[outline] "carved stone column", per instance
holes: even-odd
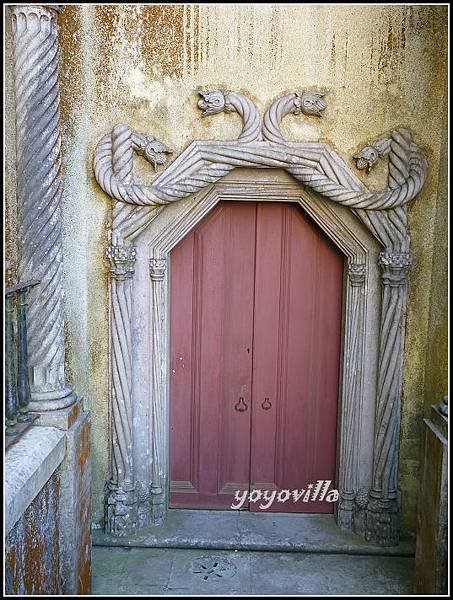
[[[111,335],[109,352],[111,385],[110,412],[110,480],[107,485],[105,528],[108,533],[121,535],[135,527],[137,518],[133,465],[132,432],[132,369],[131,310],[131,279],[134,273],[134,266],[136,251],[134,247],[114,244],[106,248],[106,255],[111,264],[110,273],[110,327]]]
[[[373,480],[366,511],[366,519],[365,536],[366,540],[385,546],[397,545],[399,541],[399,495],[397,484],[401,397],[404,341],[405,314],[407,295],[407,270],[411,263],[411,254],[406,252],[381,252],[379,256],[379,264],[382,270],[382,309],[379,354],[379,365],[374,447]]]
[[[360,446],[360,428],[362,393],[362,377],[364,325],[366,268],[366,263],[356,263],[350,260],[348,264],[348,281],[346,318],[350,321],[344,328],[348,333],[345,339],[345,348],[344,352],[350,367],[344,370],[343,390],[342,396],[345,400],[342,422],[341,443],[341,455],[339,479],[340,500],[338,508],[337,521],[341,528],[352,530],[353,524],[354,499],[358,488],[358,466]]]
[[[165,388],[164,382],[166,375],[165,349],[167,345],[165,320],[167,316],[162,309],[166,304],[165,299],[167,262],[165,258],[151,258],[149,265],[150,276],[152,283],[152,304],[153,308],[152,327],[152,368],[153,372],[152,381],[151,417],[153,434],[152,446],[151,491],[152,519],[155,524],[162,523],[166,516],[167,504],[168,468],[166,455],[162,449],[168,446],[168,423],[167,404],[164,392]]]
[[[66,408],[75,402],[76,396],[66,381],[64,362],[64,326],[62,240],[62,189],[60,143],[59,72],[60,56],[56,6],[23,5],[11,7],[14,54],[14,67],[16,110],[17,182],[20,257],[18,276],[21,281],[36,279],[41,283],[30,290],[27,312],[28,333],[27,338],[30,373],[31,410],[39,412]]]

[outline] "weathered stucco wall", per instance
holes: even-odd
[[[202,120],[196,105],[198,89],[219,87],[246,92],[263,111],[274,99],[290,91],[309,89],[328,90],[327,107],[322,120],[289,116],[283,123],[290,139],[327,140],[353,168],[352,156],[359,147],[400,125],[409,128],[429,159],[430,169],[425,188],[410,209],[410,227],[415,260],[410,277],[403,406],[400,473],[403,507],[403,531],[414,531],[420,452],[421,419],[425,402],[425,380],[432,379],[433,394],[446,388],[446,369],[439,366],[433,379],[430,374],[431,352],[445,365],[445,343],[437,344],[438,335],[445,340],[446,322],[443,280],[446,267],[445,195],[438,187],[447,183],[439,168],[445,163],[444,130],[447,54],[447,6],[392,6],[226,5],[141,5],[103,6],[64,5],[61,10],[63,148],[65,187],[65,280],[69,373],[78,393],[85,397],[93,416],[94,521],[101,520],[103,488],[107,476],[108,430],[107,358],[108,344],[107,275],[103,257],[111,201],[96,184],[91,166],[95,143],[118,122],[125,122],[135,130],[152,133],[175,150],[175,157],[195,138],[210,139],[234,138],[241,130],[241,120],[235,114],[221,114]],[[370,187],[382,187],[386,181],[384,161],[372,175],[360,174]],[[142,181],[153,178],[152,170],[135,160]]]

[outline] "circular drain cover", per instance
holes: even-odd
[[[228,560],[214,556],[201,557],[192,562],[191,567],[191,572],[199,575],[204,580],[220,579],[221,578],[232,577],[236,571],[236,566]]]

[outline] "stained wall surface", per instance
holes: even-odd
[[[293,91],[308,89],[327,91],[327,108],[322,119],[288,115],[282,128],[289,139],[328,141],[353,169],[352,155],[362,146],[398,126],[408,127],[428,157],[430,167],[426,186],[410,208],[410,230],[415,260],[411,271],[406,338],[400,470],[403,509],[402,524],[404,532],[414,532],[420,457],[421,419],[425,409],[446,386],[446,174],[442,171],[445,161],[447,38],[447,6],[211,5],[63,5],[61,9],[63,162],[65,182],[64,233],[65,283],[69,376],[93,415],[93,451],[94,521],[102,520],[102,497],[108,462],[108,323],[107,266],[103,258],[111,201],[95,182],[92,166],[93,152],[98,139],[120,121],[136,130],[153,134],[175,150],[175,157],[194,139],[232,139],[241,132],[241,119],[235,114],[221,114],[201,120],[197,104],[197,91],[208,88],[224,88],[246,93],[263,112],[277,97]],[[371,189],[380,189],[386,185],[386,165],[384,160],[371,174],[358,173]],[[153,178],[152,167],[135,158],[137,179],[144,182]]]
[[[9,533],[5,541],[5,590],[7,594],[34,595],[60,594],[64,593],[64,589],[59,540],[60,534],[60,475],[58,469],[45,485]]]

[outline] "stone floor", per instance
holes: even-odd
[[[230,551],[200,549],[93,547],[93,558],[92,595],[283,595],[401,595],[412,594],[414,559],[409,557],[311,553],[301,552]]]
[[[92,594],[101,595],[307,595],[396,595],[412,593],[414,561],[414,540],[403,540],[398,547],[384,548],[369,544],[357,535],[340,530],[335,523],[333,515],[310,514],[256,513],[245,511],[217,511],[172,509],[163,525],[146,528],[126,537],[108,536],[98,529],[93,532],[93,565]]]

